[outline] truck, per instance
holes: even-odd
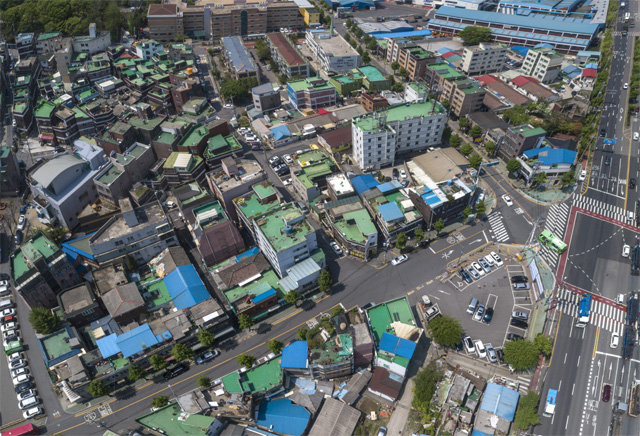
[[[631,258],[631,275],[640,275],[640,247],[637,243],[632,249]]]
[[[555,408],[556,404],[557,390],[553,389],[549,389],[548,392],[544,409],[543,414],[543,416],[550,417],[554,416]]]
[[[579,328],[584,328],[589,322],[590,313],[592,298],[591,294],[585,293],[582,298],[579,305],[578,318],[577,322],[576,322],[575,326]]]

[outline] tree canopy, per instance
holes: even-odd
[[[442,372],[433,361],[431,363],[417,373],[414,380],[413,395],[412,404],[413,408],[424,414],[428,413],[431,405],[431,401],[436,390],[437,384],[444,377]]]
[[[518,429],[525,430],[540,423],[540,420],[537,411],[540,398],[536,392],[530,391],[525,395],[520,397],[515,416],[515,424]]]
[[[318,279],[319,291],[324,292],[328,291],[331,287],[333,283],[331,275],[329,271],[325,269],[323,269],[320,274],[319,278]]]
[[[522,165],[517,159],[513,158],[507,162],[506,167],[508,172],[510,173],[514,173],[521,169]]]
[[[230,98],[230,97],[242,99],[247,97],[249,93],[252,88],[258,85],[257,79],[253,77],[244,78],[239,80],[236,80],[230,77],[228,77],[222,80],[220,90],[222,95],[226,98]]]
[[[465,144],[461,146],[459,150],[461,154],[467,157],[473,152],[473,147],[469,144]]]
[[[155,354],[150,357],[149,361],[153,368],[153,369],[157,371],[162,369],[166,367],[167,363],[165,359],[161,356],[157,354]]]
[[[133,365],[129,367],[128,372],[128,376],[127,378],[132,381],[135,381],[142,378],[146,377],[147,373],[145,369],[140,366],[136,365]]]
[[[181,343],[177,343],[172,349],[171,353],[176,361],[189,360],[193,358],[195,353],[190,347],[186,345]]]
[[[491,36],[492,34],[491,29],[481,26],[467,26],[457,35],[462,38],[465,45],[475,45],[481,42],[487,42],[491,41]]]
[[[468,158],[469,162],[469,163],[472,168],[477,169],[479,168],[482,162],[482,158],[479,154],[475,153],[474,153]]]
[[[244,313],[242,313],[238,315],[238,324],[241,329],[247,329],[254,325],[254,320],[248,315]]]
[[[469,136],[471,136],[474,140],[477,139],[481,137],[483,132],[481,127],[476,125],[469,130]]]
[[[163,395],[160,395],[153,398],[151,403],[152,407],[157,409],[166,406],[168,403],[168,397]]]
[[[87,390],[94,398],[107,395],[109,392],[109,388],[100,380],[94,380],[92,381],[91,381],[87,388]]]
[[[439,316],[429,322],[428,327],[432,339],[439,344],[446,347],[454,347],[461,343],[463,330],[458,321],[452,317],[446,316]]]
[[[442,218],[440,218],[433,224],[433,228],[438,234],[444,229],[445,225],[445,224]]]
[[[242,366],[248,368],[252,367],[256,360],[256,359],[253,355],[247,354],[242,354],[237,357],[237,362]]]
[[[215,340],[215,335],[209,331],[207,330],[203,330],[198,333],[198,339],[201,344],[205,347],[210,347],[214,344]]]
[[[268,349],[275,354],[280,354],[284,346],[284,344],[276,339],[273,339],[268,341],[267,346]]]
[[[35,307],[30,311],[28,318],[36,332],[40,334],[50,334],[60,329],[61,323],[59,318],[50,310],[44,307]]]
[[[516,370],[523,370],[530,369],[536,366],[538,362],[540,351],[534,342],[527,340],[516,340],[508,342],[503,348],[504,360],[511,365]]]
[[[459,147],[461,145],[462,141],[459,135],[455,134],[450,137],[449,142],[450,146],[451,146],[455,148]]]

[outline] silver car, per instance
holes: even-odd
[[[490,344],[486,344],[485,346],[488,360],[492,363],[496,363],[498,361],[496,352],[492,345]]]

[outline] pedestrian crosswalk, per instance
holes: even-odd
[[[564,238],[564,235],[570,211],[570,207],[566,202],[552,205],[546,218],[544,227],[560,238]],[[549,267],[554,268],[557,266],[559,255],[548,247],[541,245],[541,249],[540,254],[546,262]]]
[[[524,395],[528,393],[530,384],[531,384],[531,377],[523,375],[518,375],[517,377],[518,389],[520,393]]]
[[[501,212],[495,211],[488,215],[488,219],[491,227],[491,231],[493,234],[493,236],[497,242],[504,242],[509,240],[509,235],[505,227],[503,222],[503,218]]]
[[[600,214],[619,221],[627,223],[634,223],[635,221],[634,213],[626,210],[624,208],[606,203],[595,199],[577,194],[574,194],[574,206],[583,209]]]
[[[611,332],[616,332],[621,335],[624,327],[625,311],[616,307],[593,299],[592,302],[589,323]],[[581,299],[581,295],[564,288],[559,288],[558,293],[557,308],[564,313],[577,318],[579,303]]]

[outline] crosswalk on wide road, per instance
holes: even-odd
[[[551,206],[546,218],[544,228],[550,231],[563,240],[568,219],[569,218],[570,208],[569,204],[565,203],[559,203]],[[541,244],[541,249],[540,254],[546,262],[549,267],[553,268],[557,267],[559,256],[561,256],[549,248]]]
[[[613,332],[622,333],[624,327],[625,311],[615,306],[593,299],[592,302],[589,322],[593,325],[598,326],[608,331]],[[561,312],[577,319],[579,303],[582,297],[581,295],[564,288],[559,288],[558,293],[557,307]]]
[[[574,193],[574,206],[592,212],[605,216],[612,219],[626,223],[635,223],[635,213],[628,211],[621,207],[609,204],[602,201]]]
[[[494,237],[497,242],[504,242],[509,240],[509,235],[505,227],[503,222],[503,218],[501,212],[495,211],[488,215],[488,219],[491,227],[491,231]]]

